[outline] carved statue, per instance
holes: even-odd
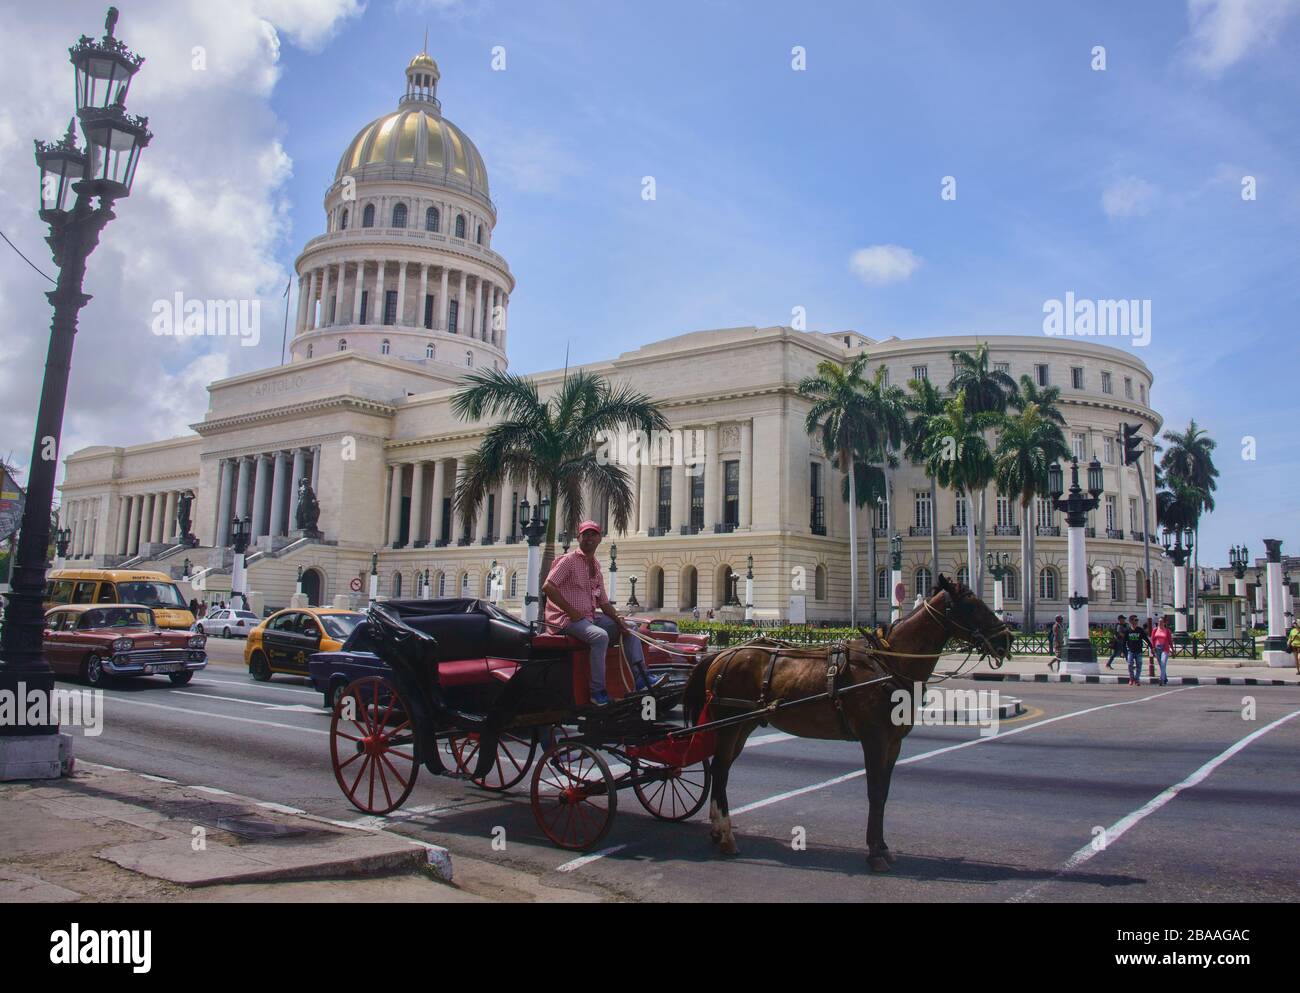
[[[308,479],[304,476],[299,482],[298,493],[295,514],[295,521],[298,530],[310,532],[316,532],[320,511],[319,504]]]
[[[196,538],[191,544],[193,536],[191,532],[191,508],[194,498],[193,492],[186,491],[181,493],[178,500],[176,516],[177,532],[180,542],[192,546],[198,543]]]

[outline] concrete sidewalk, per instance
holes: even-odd
[[[987,660],[977,664],[973,656],[962,665],[965,654],[946,654],[941,659],[936,672],[953,671],[960,667],[967,676],[978,680],[1037,681],[1081,683],[1127,683],[1127,664],[1117,657],[1112,668],[1107,670],[1105,655],[1099,659],[1100,676],[1063,675],[1050,669],[1046,656],[1014,656],[997,669],[992,669]],[[1250,659],[1209,660],[1176,659],[1169,662],[1167,672],[1169,685],[1300,685],[1300,677],[1294,668],[1272,668]],[[1152,683],[1148,663],[1144,660],[1142,670],[1142,684]]]
[[[590,895],[543,886],[533,878],[490,863],[465,860],[471,884],[453,883],[448,851],[387,831],[367,830],[246,797],[82,762],[66,779],[0,783],[0,902],[251,901],[292,901],[475,902],[498,900],[584,900]]]

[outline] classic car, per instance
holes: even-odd
[[[339,650],[320,651],[310,656],[308,662],[309,676],[314,687],[322,693],[325,707],[332,709],[345,687],[351,682],[366,676],[384,676],[389,674],[389,666],[378,654],[365,624],[358,624]]]
[[[153,571],[77,568],[66,568],[48,572],[44,607],[48,609],[63,605],[94,605],[115,604],[140,605],[153,610],[155,620],[159,627],[177,630],[189,630],[195,619],[175,582],[165,573]]]
[[[651,640],[665,643],[675,652],[686,652],[695,655],[704,653],[708,647],[708,636],[699,634],[684,634],[679,632],[677,622],[673,620],[632,615],[625,619],[642,636]],[[692,658],[666,652],[643,643],[644,654],[648,666],[678,665],[691,664]]]
[[[192,629],[201,634],[219,634],[222,638],[244,637],[259,624],[259,620],[253,612],[239,609],[221,608],[210,612],[196,621]]]
[[[45,657],[56,674],[78,677],[93,686],[101,686],[107,677],[166,674],[174,684],[183,685],[190,681],[194,672],[206,667],[205,636],[196,633],[161,629],[150,606],[128,604],[117,605],[77,604],[56,607],[46,612],[44,640]]]
[[[327,608],[287,608],[275,613],[248,632],[245,649],[245,662],[253,679],[266,682],[275,673],[307,676],[309,657],[317,652],[338,651],[366,615],[359,612]]]

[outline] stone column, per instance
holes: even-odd
[[[714,424],[706,427],[706,438],[704,492],[704,509],[703,524],[706,531],[711,531],[719,519],[720,507],[720,480],[721,466],[718,456],[718,426]]]
[[[465,270],[461,270],[459,285],[457,334],[467,334],[469,316],[468,309],[467,288],[468,274]]]
[[[139,529],[143,500],[142,495],[134,494],[129,498],[130,504],[127,546],[124,554],[131,556],[135,555],[139,540]]]
[[[296,331],[300,333],[306,331],[308,292],[308,281],[305,276],[299,275],[296,321]]]
[[[425,327],[425,311],[427,294],[427,288],[429,265],[422,263],[420,265],[420,274],[419,293],[415,325],[422,328]]]
[[[151,539],[153,543],[160,543],[164,542],[165,522],[165,513],[166,495],[163,491],[154,494],[153,521],[151,532]]]
[[[403,476],[403,467],[401,463],[390,466],[390,487],[388,529],[386,544],[393,545],[400,539],[400,518]]]
[[[413,465],[409,535],[411,547],[422,546],[424,538],[424,477],[425,463],[417,460]]]
[[[286,528],[286,495],[285,487],[288,468],[288,458],[285,452],[280,451],[273,454],[274,464],[271,498],[270,528],[269,533],[273,536],[279,536],[285,534]]]
[[[243,519],[251,514],[249,505],[252,463],[251,457],[245,456],[238,459],[238,469],[235,504],[233,516]]]
[[[491,298],[491,287],[488,281],[480,277],[478,286],[475,296],[477,313],[476,318],[476,325],[477,337],[486,342],[490,340],[490,319],[488,315]]]
[[[386,264],[386,260],[380,259],[377,264],[374,317],[372,324],[383,326],[385,313],[385,302],[384,291]]]
[[[398,269],[397,306],[395,320],[395,326],[405,326],[405,298],[407,267],[405,260],[396,262]]]
[[[117,532],[114,546],[115,554],[124,555],[128,546],[129,508],[130,498],[122,495],[119,499],[119,512]]]
[[[502,323],[500,341],[500,347],[505,351],[508,328],[508,297],[503,288],[501,300],[502,314]]]
[[[320,268],[311,270],[308,303],[308,329],[316,329],[319,325],[316,307],[317,297],[320,287]]]
[[[439,299],[440,315],[438,330],[448,331],[449,311],[449,292],[448,288],[449,274],[448,268],[444,266],[441,268],[440,291]]]
[[[319,491],[319,473],[322,454],[322,450],[321,446],[315,446],[311,451],[312,466],[311,469],[311,487],[314,493]]]
[[[256,467],[254,481],[251,535],[254,539],[266,534],[268,521],[267,504],[270,486],[270,461],[268,456],[259,454],[256,458]]]
[[[1263,539],[1266,549],[1267,609],[1267,636],[1264,642],[1263,660],[1269,667],[1286,668],[1295,664],[1294,659],[1287,648],[1285,621],[1286,597],[1284,591],[1281,551],[1282,539]]]
[[[164,515],[164,524],[163,541],[169,541],[171,537],[179,537],[179,531],[176,525],[176,516],[179,491],[172,490],[167,493],[166,507]]]
[[[752,421],[743,421],[740,426],[739,503],[739,528],[746,529],[751,526],[752,514],[751,502],[752,490],[751,478],[752,470]]]
[[[433,464],[433,474],[431,496],[431,511],[429,523],[429,544],[433,545],[441,539],[442,505],[445,494],[446,473],[443,459],[434,459]]]
[[[332,324],[329,305],[331,296],[334,291],[334,268],[331,264],[324,267],[324,287],[321,295],[320,306],[320,315],[319,326],[326,327]]]
[[[655,485],[657,473],[650,455],[647,451],[643,455],[640,467],[640,496],[639,519],[637,527],[638,532],[645,534],[651,528],[655,526],[656,520],[656,503],[657,489]]]
[[[231,481],[233,476],[234,468],[230,460],[222,459],[219,464],[219,472],[217,502],[217,518],[214,531],[214,542],[217,547],[225,547],[229,542],[231,511]]]
[[[359,325],[363,322],[362,306],[364,283],[364,276],[365,260],[359,260],[356,264],[356,271],[354,285],[353,312],[353,325]]]
[[[307,451],[302,448],[296,448],[293,452],[292,468],[291,472],[289,493],[287,495],[287,527],[292,530],[298,528],[296,516],[297,497],[299,490],[300,483],[305,474]]]
[[[674,459],[671,469],[671,506],[670,525],[674,533],[679,533],[681,525],[689,523],[689,507],[686,468],[684,464],[677,464],[677,459],[681,454],[674,451]]]

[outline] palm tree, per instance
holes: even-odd
[[[990,356],[987,342],[980,342],[974,353],[958,350],[950,353],[955,369],[948,388],[951,393],[961,392],[965,396],[966,411],[972,415],[1002,415],[1006,411],[1010,397],[1016,393],[1017,385],[1010,375],[996,368],[990,369]],[[984,561],[986,550],[986,523],[985,488],[989,480],[985,479],[978,493],[979,542],[979,557],[970,570],[976,592],[982,598],[984,583]],[[968,489],[968,517],[970,516],[969,495],[973,490]],[[968,535],[972,526],[968,522]],[[996,424],[996,416],[991,423]]]
[[[598,459],[594,450],[603,432],[664,430],[668,423],[651,398],[624,385],[617,387],[601,376],[583,371],[567,375],[554,395],[543,401],[533,380],[499,370],[486,370],[466,376],[465,385],[451,400],[452,411],[463,420],[478,421],[486,417],[502,417],[487,432],[477,451],[466,458],[464,472],[457,486],[454,507],[468,524],[478,513],[488,494],[510,479],[528,482],[556,509],[563,496],[565,530],[574,533],[584,514],[584,489],[589,486],[599,506],[608,499],[614,530],[626,531],[634,497],[631,477],[618,462]],[[540,573],[544,581],[554,559],[558,510],[548,521]]]
[[[845,474],[849,507],[850,573],[850,624],[857,627],[858,583],[857,552],[857,508],[861,506],[857,494],[861,462],[865,468],[869,460],[902,440],[901,390],[898,397],[883,382],[883,366],[870,381],[862,376],[870,358],[863,352],[846,365],[827,359],[818,365],[816,375],[803,378],[798,387],[798,394],[813,401],[805,419],[805,432],[819,435],[824,451],[833,458],[835,466]]]
[[[929,437],[928,425],[931,419],[943,414],[944,398],[928,379],[913,379],[907,383],[913,394],[906,401],[907,409],[915,415],[909,426],[904,453],[911,462],[924,468],[930,484],[931,522],[930,536],[932,569],[936,579],[939,571],[937,504],[937,480],[926,459],[925,452]]]
[[[901,388],[887,384],[887,368],[882,364],[862,389],[867,400],[869,433],[862,456],[866,462],[854,466],[860,473],[856,485],[856,504],[850,503],[851,513],[882,496],[888,497],[890,487],[888,473],[898,465],[897,451],[906,440],[908,429],[905,392]],[[874,532],[869,545],[869,569],[873,626],[878,623],[875,580],[876,562]],[[846,478],[843,499],[849,500]]]
[[[1034,631],[1034,532],[1030,525],[1032,500],[1047,494],[1047,469],[1055,462],[1068,459],[1071,453],[1060,425],[1046,415],[1037,403],[1030,402],[1004,419],[995,450],[995,477],[1000,492],[1018,497],[1022,510],[1021,547],[1021,584],[1024,631]]]
[[[961,489],[967,494],[984,489],[994,477],[994,462],[984,433],[997,425],[1001,415],[994,412],[970,413],[963,391],[959,390],[956,395],[945,402],[942,414],[929,418],[925,426],[926,439],[923,446],[927,470],[944,488]],[[968,580],[973,580],[977,567],[974,529],[971,525],[968,503],[967,549],[968,563]]]
[[[1163,437],[1171,446],[1163,453],[1160,465],[1171,488],[1178,484],[1186,491],[1190,491],[1194,509],[1194,514],[1190,525],[1194,530],[1193,575],[1197,578],[1192,584],[1191,608],[1194,618],[1199,590],[1199,524],[1202,514],[1216,509],[1213,494],[1217,486],[1218,471],[1214,464],[1212,453],[1217,443],[1191,419],[1186,430],[1165,432]]]
[[[1058,410],[1061,394],[1060,388],[1055,386],[1039,387],[1030,376],[1021,374],[1017,389],[1008,396],[1007,404],[1010,409],[1017,411],[1025,411],[1031,404],[1037,405],[1041,416],[1063,427],[1066,423],[1066,419]]]

